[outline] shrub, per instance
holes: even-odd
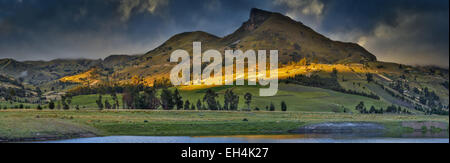
[[[281,105],[281,110],[283,111],[287,111],[287,106],[284,100],[283,102],[282,100]]]

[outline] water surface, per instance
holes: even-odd
[[[298,134],[294,135],[261,135],[239,136],[226,136],[204,137],[175,136],[112,136],[102,137],[82,138],[51,141],[42,141],[36,143],[449,143],[449,138],[392,138],[374,137],[364,138],[350,137],[344,138],[337,136],[330,136],[324,137],[313,135],[301,135]]]

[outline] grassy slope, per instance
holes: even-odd
[[[263,110],[272,102],[273,102],[277,110],[280,110],[280,105],[283,100],[287,103],[288,109],[290,111],[327,112],[332,112],[334,108],[339,109],[344,107],[353,111],[355,107],[360,101],[364,101],[368,108],[373,105],[377,108],[383,107],[386,108],[389,104],[383,101],[376,100],[360,96],[346,94],[329,90],[319,88],[315,88],[291,84],[280,84],[278,94],[272,97],[259,97],[259,87],[253,86],[244,86],[231,88],[234,92],[240,96],[239,108],[246,108],[243,96],[247,91],[254,95],[251,106],[252,109],[258,107]],[[203,98],[204,94],[204,90],[199,90],[197,91],[181,91],[182,95],[185,101],[187,99],[192,102],[195,102],[199,99]],[[228,87],[217,87],[213,88],[218,92],[221,103],[223,106],[223,95],[227,88]]]
[[[72,108],[77,105],[82,109],[91,109],[98,108],[97,103],[96,105],[96,100],[98,100],[99,95],[79,95],[81,96],[76,96],[72,98],[72,102],[71,104]],[[103,103],[107,99],[112,106],[113,102],[111,95],[102,95],[102,96]],[[118,94],[119,104],[121,108],[122,106],[122,95],[120,94]]]
[[[140,110],[128,111],[49,111],[24,110],[18,111],[10,110],[8,111],[0,111],[0,139],[19,140],[24,138],[37,137],[48,137],[57,138],[83,135],[81,133],[91,133],[102,136],[113,135],[147,135],[162,136],[169,135],[174,136],[181,135],[185,136],[206,135],[231,135],[254,134],[283,134],[290,130],[306,124],[325,122],[340,122],[344,121],[365,122],[377,122],[385,124],[390,128],[398,128],[401,121],[438,121],[448,123],[449,117],[445,116],[389,115],[372,115],[350,114],[321,113],[299,112],[221,112],[199,111],[144,111]],[[243,119],[248,119],[248,121],[243,121]]]
[[[23,104],[25,108],[27,106],[31,108],[36,108],[37,106],[37,104],[22,103],[16,102],[12,102],[0,101],[0,105],[1,109],[4,109],[5,105],[8,108],[14,108],[16,106],[20,106],[18,105]]]

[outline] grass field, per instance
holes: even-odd
[[[282,101],[285,101],[288,107],[288,111],[322,112],[328,112],[343,111],[344,106],[349,111],[355,112],[355,106],[359,104],[359,102],[363,101],[368,109],[373,105],[378,109],[382,107],[385,108],[391,104],[384,100],[377,100],[361,96],[346,94],[330,90],[291,84],[280,84],[278,93],[276,96],[268,97],[260,97],[259,95],[260,87],[256,86],[246,86],[230,87],[226,86],[210,88],[218,93],[219,97],[217,98],[223,106],[224,95],[226,90],[229,89],[233,90],[240,98],[239,107],[240,109],[247,108],[243,97],[245,93],[250,92],[253,96],[251,107],[252,111],[257,107],[261,110],[265,110],[266,106],[270,106],[270,103],[273,103],[278,111],[280,111]],[[82,95],[73,97],[72,102],[72,108],[78,104],[80,108],[91,109],[96,109],[97,107],[95,102],[98,98],[98,95]],[[206,90],[197,90],[189,91],[179,90],[184,100],[188,100],[192,103],[196,104],[197,100],[202,100]],[[108,99],[111,104],[113,99],[108,95],[102,95],[103,100]],[[120,107],[122,107],[122,96],[119,94],[119,99]]]
[[[71,105],[72,107],[78,105],[81,109],[86,108],[84,109],[89,109],[98,108],[97,103],[96,105],[96,100],[98,100],[99,96],[100,95],[79,95],[81,96],[76,96],[72,97],[72,101]],[[109,95],[102,95],[102,99],[103,101],[108,100],[111,105],[113,102],[112,97]],[[119,94],[117,96],[119,100],[120,107],[122,107],[122,96],[123,95]]]
[[[344,107],[353,112],[355,107],[361,100],[365,103],[367,108],[373,105],[377,108],[381,107],[386,108],[389,104],[389,102],[382,100],[376,100],[361,96],[346,94],[330,90],[324,89],[291,84],[286,84],[280,83],[278,94],[276,96],[268,97],[260,97],[259,92],[261,87],[255,86],[240,86],[234,87],[226,86],[210,88],[218,93],[219,97],[217,99],[223,105],[225,91],[228,89],[233,90],[236,94],[240,96],[239,109],[247,109],[243,96],[247,91],[253,95],[251,106],[252,111],[257,107],[262,110],[271,103],[275,105],[276,109],[280,110],[281,101],[286,101],[289,111],[325,112],[333,112],[337,110],[342,111],[343,106]],[[72,97],[70,108],[73,109],[78,105],[81,110],[92,110],[99,109],[95,101],[98,100],[99,94],[93,94],[91,95],[81,95]],[[204,95],[205,95],[206,89],[201,90],[191,90],[193,91],[179,90],[184,100],[188,100],[192,103],[196,104],[197,100],[202,100]],[[37,104],[33,104],[12,102],[0,102],[1,110],[6,106],[9,109],[13,109],[21,104],[26,108],[33,109],[37,107]],[[103,103],[106,99],[112,104],[113,100],[109,93],[102,96]],[[118,94],[120,108],[123,108],[122,95]],[[57,109],[58,101],[55,101],[55,109]],[[42,105],[43,108],[48,109],[48,105]],[[171,88],[172,91],[175,88]]]
[[[24,108],[36,108],[37,106],[37,104],[30,104],[26,103],[12,102],[0,101],[0,109],[4,109],[5,107],[8,108],[13,108],[21,106],[19,105],[22,104]]]
[[[228,89],[233,89],[234,92],[240,96],[239,108],[247,108],[247,107],[244,101],[243,95],[248,92],[254,95],[253,96],[251,107],[253,109],[257,107],[263,110],[273,102],[277,110],[280,110],[281,101],[286,101],[289,111],[323,112],[332,112],[338,110],[342,111],[344,107],[351,111],[355,112],[354,108],[359,102],[363,101],[368,108],[373,105],[377,108],[381,107],[386,108],[389,104],[384,101],[376,100],[369,98],[355,95],[351,95],[329,90],[298,85],[290,84],[280,84],[278,93],[276,96],[268,97],[259,97],[259,87],[254,86],[254,87],[247,86],[230,88],[224,87],[218,87],[214,88],[219,95],[219,99],[223,102],[223,96],[227,88]],[[183,91],[181,92],[184,99],[195,102],[199,99],[203,98],[204,93],[203,89],[198,91]]]
[[[398,131],[402,130],[399,122],[410,121],[436,121],[448,123],[450,117],[446,116],[399,115],[375,115],[328,113],[296,112],[223,112],[201,111],[150,111],[138,110],[128,111],[124,110],[118,111],[97,111],[93,110],[73,111],[60,111],[56,110],[52,111],[47,110],[43,111],[31,110],[4,110],[0,112],[0,140],[18,141],[25,140],[54,139],[88,136],[129,135],[140,136],[194,136],[217,135],[274,134],[284,134],[303,125],[324,122],[376,122],[384,124],[392,131]]]

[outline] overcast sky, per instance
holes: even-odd
[[[409,64],[449,66],[449,0],[444,0],[0,0],[0,58],[13,58],[19,60],[49,60],[57,58],[103,58],[111,54],[139,54],[144,53],[158,46],[175,34],[188,31],[204,31],[219,36],[223,36],[231,33],[247,20],[251,8],[255,7],[284,14],[311,27],[315,30],[334,40],[358,43],[377,56],[379,60]]]

